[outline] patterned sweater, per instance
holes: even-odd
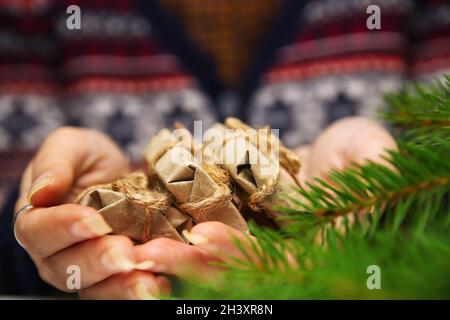
[[[15,192],[12,187],[16,184],[25,165],[46,135],[57,127],[71,125],[93,128],[106,132],[134,159],[138,160],[149,137],[159,129],[178,120],[191,129],[194,120],[202,120],[204,129],[227,116],[237,116],[252,124],[267,124],[280,130],[280,134],[286,145],[295,146],[310,142],[328,123],[345,116],[358,115],[373,117],[382,105],[382,93],[399,88],[403,82],[412,80],[427,81],[450,70],[450,4],[443,0],[416,1],[410,0],[285,0],[231,1],[163,0],[157,1],[135,0],[18,0],[14,1],[0,0],[0,206],[5,206],[0,213],[0,293],[41,294],[43,289],[29,260],[13,240],[10,223]],[[67,28],[67,6],[77,4],[81,10],[81,30]],[[369,30],[366,23],[370,15],[367,10],[368,5],[378,5],[381,11],[381,29]]]

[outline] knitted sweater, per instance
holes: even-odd
[[[225,1],[208,1],[205,6],[194,0],[192,7],[178,5],[177,1],[30,0],[0,1],[0,207],[5,206],[0,213],[0,293],[46,294],[45,288],[26,254],[14,241],[10,224],[15,196],[14,188],[26,163],[49,132],[62,125],[73,125],[93,128],[106,132],[134,159],[138,159],[149,137],[160,128],[179,120],[191,129],[194,120],[202,120],[204,129],[227,116],[237,116],[254,125],[263,124],[280,129],[281,137],[287,145],[293,147],[309,142],[330,122],[345,116],[358,115],[373,117],[382,105],[382,93],[399,88],[403,82],[411,80],[427,81],[450,70],[450,5],[444,0],[415,1],[409,0],[358,1],[354,0],[312,0],[258,1],[259,5],[226,7]],[[81,29],[70,29],[67,25],[67,6],[77,4],[81,10]],[[367,19],[374,13],[367,12],[368,5],[378,5],[381,13],[380,29],[368,29]]]

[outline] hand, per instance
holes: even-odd
[[[233,243],[234,239],[240,239],[244,244],[248,244],[252,241],[258,241],[253,237],[247,237],[238,231],[221,223],[215,222],[207,222],[196,225],[187,236],[194,245],[190,246],[167,239],[156,239],[136,248],[138,260],[144,260],[149,259],[155,261],[155,267],[158,271],[186,278],[209,279],[217,276],[221,269],[216,266],[211,266],[209,262],[218,261],[233,262],[232,257],[244,258],[239,250]],[[311,145],[300,148],[299,152],[302,158],[302,168],[300,174],[300,181],[310,181],[315,177],[327,178],[331,169],[344,169],[352,162],[363,163],[369,159],[376,162],[388,164],[382,157],[386,149],[396,149],[396,143],[389,133],[375,122],[359,117],[353,117],[337,121],[325,130]],[[255,263],[259,262],[256,257],[252,257]]]
[[[81,296],[89,298],[133,298],[146,298],[166,292],[169,288],[167,280],[147,272],[130,270],[147,268],[150,263],[137,265],[133,243],[127,237],[106,235],[112,230],[94,209],[74,204],[63,204],[73,201],[78,192],[91,185],[106,182],[129,171],[128,161],[119,149],[106,135],[92,130],[73,128],[61,128],[52,133],[45,141],[35,157],[27,167],[22,178],[19,198],[16,204],[16,211],[30,202],[35,208],[20,215],[15,224],[17,238],[34,261],[42,278],[49,283],[63,291],[70,291],[66,284],[67,277],[66,270],[69,265],[78,265],[81,270]]]
[[[388,131],[383,128],[375,122],[363,117],[349,117],[335,122],[320,134],[316,140],[310,145],[299,148],[298,152],[302,159],[302,166],[300,174],[300,181],[311,181],[316,177],[327,179],[328,175],[332,169],[342,170],[349,166],[352,162],[363,163],[369,160],[387,165],[389,164],[383,157],[386,153],[386,149],[397,150],[396,143]]]

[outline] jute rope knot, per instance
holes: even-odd
[[[250,195],[248,199],[248,204],[250,208],[254,211],[258,212],[262,209],[262,205],[266,200],[269,197],[273,194],[276,189],[278,183],[279,177],[279,170],[277,169],[275,173],[271,176],[269,180],[255,191],[255,192]]]
[[[144,207],[146,215],[144,224],[143,229],[143,241],[145,242],[151,239],[152,220],[153,210],[158,211],[162,213],[166,212],[170,206],[170,201],[169,197],[165,194],[157,192],[154,192],[154,194],[146,193],[142,193],[137,194],[131,194],[127,195],[127,199],[135,203]]]
[[[232,196],[230,184],[230,179],[229,175],[227,171],[213,164],[208,164],[204,163],[201,167],[211,178],[218,186],[215,192],[210,196],[197,202],[189,202],[179,203],[178,206],[183,210],[190,214],[191,216],[195,216],[199,217],[203,220],[207,220],[206,213],[218,210],[224,206],[227,202],[232,201]]]
[[[114,181],[111,185],[112,190],[123,193],[127,199],[141,205],[143,205],[147,208],[162,211],[166,211],[170,205],[170,201],[169,197],[165,194],[160,192],[148,190],[148,180],[143,172],[138,172],[127,175],[125,178]]]
[[[194,217],[194,216],[203,220],[207,220],[206,213],[219,209],[224,206],[225,203],[232,200],[232,196],[229,185],[229,181],[230,181],[228,173],[215,165],[209,164],[202,164],[201,168],[210,176],[212,180],[218,184],[218,188],[212,195],[197,202],[177,202],[177,207],[183,211]],[[148,161],[149,171],[149,176],[156,175],[154,170],[156,163],[172,148],[180,144],[180,142],[171,140],[162,145],[153,155]],[[189,150],[192,155],[194,151],[194,146]]]
[[[209,197],[201,200],[197,202],[185,202],[177,203],[178,207],[189,214],[194,217],[198,217],[203,221],[207,220],[206,214],[213,211],[218,210],[224,206],[228,202],[232,200],[232,196],[229,188],[225,185],[222,185]]]
[[[278,144],[279,150],[279,160],[280,164],[292,177],[296,183],[296,184],[300,186],[299,182],[296,177],[300,170],[301,166],[301,162],[299,156],[293,151],[284,146],[282,142],[276,137],[271,134],[269,134],[270,128],[266,127],[268,135],[268,139],[264,141],[269,142],[268,151],[272,146],[272,140]],[[246,131],[253,128],[236,118],[230,117],[225,120],[225,125],[229,128],[241,130]],[[256,142],[259,143],[259,138]]]
[[[140,172],[129,174],[126,178],[114,181],[111,185],[112,190],[123,193],[127,199],[137,205],[142,206],[145,210],[145,220],[142,233],[143,243],[151,239],[152,215],[154,210],[162,213],[167,211],[171,204],[169,196],[167,194],[155,191],[148,191],[148,180],[144,173]]]

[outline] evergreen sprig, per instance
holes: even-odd
[[[385,99],[389,105],[389,109],[380,115],[393,124],[399,126],[406,128],[419,128],[424,127],[437,129],[435,128],[450,127],[450,95],[449,90],[450,76],[445,76],[442,81],[436,81],[428,86],[417,84],[413,84],[406,86],[398,92],[386,95]]]
[[[292,208],[279,208],[287,213],[291,222],[289,226],[281,230],[272,230],[251,224],[251,231],[259,241],[249,249],[237,240],[236,244],[246,258],[232,264],[227,264],[228,269],[221,278],[211,283],[183,286],[183,296],[191,298],[277,299],[371,298],[450,298],[450,99],[450,78],[446,76],[446,81],[426,87],[422,86],[410,87],[387,97],[390,109],[383,115],[396,125],[406,128],[399,139],[399,151],[388,151],[385,164],[370,162],[364,165],[355,164],[343,171],[332,171],[329,181],[318,179],[313,183],[308,184],[306,189],[296,189],[299,197],[291,198]],[[377,265],[381,271],[381,290],[370,290],[367,286],[367,267]],[[259,263],[254,263],[255,256]]]
[[[450,184],[450,141],[437,136],[432,141],[428,140],[426,144],[411,144],[403,143],[399,145],[401,152],[389,151],[389,156],[384,158],[391,166],[370,162],[363,166],[354,164],[349,169],[342,171],[331,171],[329,183],[321,179],[316,179],[314,183],[307,183],[309,189],[296,189],[301,197],[290,199],[300,209],[288,208],[280,209],[290,213],[289,219],[296,221],[301,221],[305,213],[309,213],[319,217],[331,218],[362,210],[370,210],[375,206],[383,206],[387,203],[395,203],[411,194],[436,189],[448,188]]]

